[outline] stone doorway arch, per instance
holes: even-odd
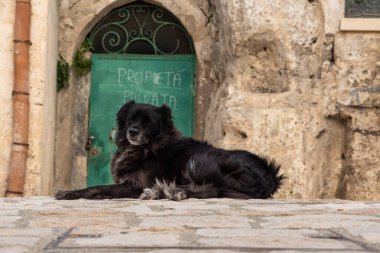
[[[196,54],[197,75],[195,81],[196,94],[195,98],[195,137],[202,138],[204,129],[204,120],[208,106],[208,97],[212,90],[208,83],[210,72],[210,65],[211,53],[209,49],[210,39],[207,24],[208,20],[199,4],[189,0],[185,0],[179,3],[170,0],[150,1],[132,1],[128,0],[102,1],[89,5],[87,1],[81,0],[71,5],[63,6],[65,2],[61,3],[59,50],[63,58],[74,60],[76,52],[83,42],[100,21],[115,9],[121,9],[125,6],[141,3],[168,10],[188,32],[193,41],[192,53]],[[55,155],[55,175],[54,184],[56,189],[67,189],[80,188],[85,186],[87,171],[87,153],[86,147],[88,128],[88,118],[90,86],[90,74],[81,77],[72,72],[68,88],[59,92],[57,96],[57,121]],[[170,50],[164,49],[164,52],[170,53]]]

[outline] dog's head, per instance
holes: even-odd
[[[174,128],[170,108],[165,105],[158,107],[147,104],[136,103],[132,100],[121,107],[121,108],[117,114],[118,134],[118,143],[127,141],[132,145],[138,146],[147,144],[155,140],[155,139],[169,130]]]

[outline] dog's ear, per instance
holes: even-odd
[[[125,128],[127,118],[129,109],[132,108],[130,107],[136,103],[134,102],[136,101],[132,100],[123,105],[120,109],[117,114],[117,124],[119,129],[121,129]]]
[[[164,119],[172,119],[172,116],[170,107],[165,104],[160,107],[160,112]]]
[[[162,130],[168,133],[170,133],[170,135],[179,136],[177,137],[181,136],[180,132],[175,128],[174,123],[172,117],[172,115],[171,108],[165,104],[158,108],[162,117],[161,116],[163,125],[165,126],[161,128]]]
[[[159,108],[163,124],[167,126],[165,127],[167,130],[171,130],[175,129],[174,124],[172,117],[172,115],[170,107],[164,104]]]

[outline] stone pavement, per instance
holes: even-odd
[[[50,197],[0,199],[0,253],[37,252],[162,252],[201,252],[220,252],[224,253],[237,252],[380,252],[380,202],[358,202],[335,200],[304,201],[207,199],[203,200],[194,199],[177,202],[162,200],[141,201],[137,200],[93,200],[57,201]]]

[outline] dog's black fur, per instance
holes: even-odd
[[[164,198],[178,200],[189,198],[211,198],[215,197],[240,198],[244,199],[253,198],[270,198],[280,186],[283,176],[278,174],[280,167],[275,162],[248,152],[240,150],[229,151],[215,148],[208,144],[188,138],[182,137],[173,124],[170,108],[165,105],[158,107],[146,104],[141,104],[130,101],[121,108],[117,115],[118,130],[117,135],[117,150],[112,160],[111,169],[115,184],[111,185],[91,187],[86,189],[58,192],[55,197],[59,199],[77,199],[81,198],[96,199],[121,198],[159,199]]]

